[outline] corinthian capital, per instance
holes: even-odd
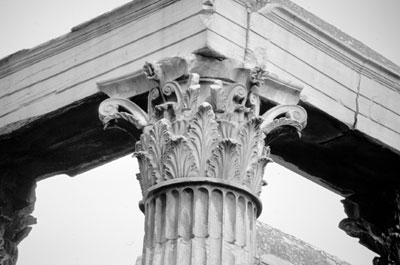
[[[247,78],[243,83],[207,77],[201,77],[197,74],[188,72],[173,80],[168,80],[161,65],[146,63],[144,71],[154,85],[148,92],[147,112],[128,99],[112,98],[106,100],[99,106],[100,118],[107,127],[113,123],[133,125],[143,131],[140,139],[136,144],[135,155],[139,161],[140,170],[139,179],[144,196],[154,186],[170,181],[192,181],[207,180],[236,186],[258,196],[264,183],[263,176],[265,165],[271,160],[269,147],[264,145],[289,129],[299,132],[305,127],[307,116],[303,108],[296,105],[279,105],[260,115],[260,104],[259,89],[267,77],[267,72],[259,68],[247,72]],[[120,126],[129,132],[129,126]]]

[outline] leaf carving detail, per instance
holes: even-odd
[[[250,169],[247,174],[248,182],[246,186],[248,186],[255,194],[260,195],[262,186],[266,185],[265,181],[263,179],[265,168],[265,167],[268,163],[272,161],[266,151],[264,151],[262,156],[257,159],[257,161],[252,164]],[[269,153],[269,148],[267,147],[263,149],[268,151]]]
[[[252,164],[258,159],[260,146],[263,135],[260,129],[260,125],[263,119],[259,117],[255,117],[249,121],[244,124],[239,133],[239,140],[240,148],[239,150],[241,174],[242,178],[247,178],[247,172]],[[242,180],[245,181],[245,179]]]
[[[209,161],[209,166],[207,170],[207,176],[210,177],[239,182],[240,180],[240,169],[238,147],[238,143],[233,141],[230,139],[225,139],[220,142],[218,146],[213,150],[212,155]]]
[[[195,164],[193,156],[189,147],[186,139],[181,136],[172,138],[170,142],[170,147],[166,156],[165,169],[165,178],[168,179],[180,178],[193,177],[196,169],[196,164]]]
[[[136,142],[135,151],[132,155],[138,159],[139,171],[141,172],[137,174],[137,179],[139,180],[141,188],[142,194],[143,196],[146,192],[148,187],[152,186],[155,182],[153,177],[152,170],[152,165],[151,165],[148,153],[144,150],[142,145],[140,141]]]
[[[178,119],[180,120],[175,120],[175,121],[171,123],[170,130],[170,132],[174,135],[186,135],[188,127],[188,121],[185,119]]]
[[[213,111],[211,105],[207,103],[203,103],[203,104],[199,106],[198,111],[195,116],[191,121],[189,126],[188,133],[190,140],[191,150],[192,148],[197,167],[199,176],[204,176],[206,168],[206,161],[210,158],[212,150],[214,149],[217,143],[218,138],[219,138],[217,122],[215,120],[215,116]]]
[[[134,155],[138,160],[139,167],[140,173],[137,174],[137,178],[140,182],[142,192],[143,196],[147,190],[147,187],[149,187],[153,185],[155,181],[154,182],[152,171],[152,167],[147,153],[145,152],[136,152]]]
[[[145,64],[145,74],[150,81],[147,108],[147,113],[129,99],[115,98],[106,100],[99,106],[99,116],[105,125],[122,128],[135,137],[138,129],[143,131],[135,150],[134,156],[138,159],[140,171],[138,177],[144,198],[149,187],[161,182],[177,178],[208,177],[231,181],[244,185],[256,194],[261,193],[265,165],[271,160],[268,147],[263,147],[281,135],[301,131],[307,124],[307,113],[302,107],[295,105],[281,105],[274,107],[259,117],[261,101],[259,95],[260,86],[269,78],[267,71],[256,67],[246,81],[242,75],[245,71],[240,70],[241,75],[237,84],[227,79],[219,80],[205,76],[201,79],[202,85],[198,74],[188,72],[190,68],[185,62],[179,67],[173,64]]]
[[[238,123],[231,121],[224,120],[220,120],[218,123],[218,128],[222,139],[227,139],[231,138],[235,139],[237,138],[238,130]]]
[[[146,147],[150,162],[152,166],[153,170],[153,175],[157,183],[158,183],[164,180],[164,168],[165,154],[169,144],[169,135],[168,131],[169,123],[167,120],[163,119],[156,123],[147,132],[142,134],[141,138],[142,146]]]

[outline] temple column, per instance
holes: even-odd
[[[210,182],[205,179],[194,181],[178,181],[156,189],[147,196],[145,204],[145,235],[142,259],[144,264],[252,264],[255,247],[255,222],[260,203],[247,192],[236,189],[222,182]]]
[[[344,205],[345,211],[348,217],[340,222],[339,227],[345,231],[349,235],[360,239],[358,242],[380,255],[372,260],[374,265],[395,265],[400,264],[400,189],[395,186],[381,187],[377,185],[376,190],[366,193],[359,193],[351,195],[342,201]]]
[[[298,106],[277,106],[260,116],[260,101],[258,90],[266,73],[258,67],[252,71],[242,70],[237,80],[211,78],[209,75],[203,78],[198,74],[187,71],[177,71],[184,62],[174,64],[146,64],[144,70],[148,79],[153,85],[148,94],[147,112],[131,101],[118,97],[112,97],[101,104],[99,110],[101,119],[107,128],[118,127],[132,133],[132,124],[143,132],[136,144],[134,156],[138,158],[140,170],[138,177],[142,190],[143,199],[139,206],[145,215],[145,234],[142,258],[142,265],[221,265],[249,265],[254,263],[255,249],[255,221],[262,211],[259,195],[264,184],[263,175],[266,164],[271,161],[269,147],[264,145],[281,133],[289,131],[299,131],[305,126],[306,116],[304,109]]]
[[[28,235],[31,230],[30,225],[36,224],[36,219],[30,215],[32,214],[34,208],[35,196],[35,190],[36,184],[33,182],[21,182],[19,178],[13,174],[5,170],[0,177],[0,265],[14,265],[17,263],[18,253],[18,244]]]

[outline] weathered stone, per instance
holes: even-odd
[[[352,200],[356,197],[367,223],[386,230],[390,227],[369,216],[380,216],[380,207],[367,207],[371,194],[388,192],[399,185],[400,159],[399,89],[400,71],[398,67],[356,40],[287,0],[255,1],[233,1],[229,0],[201,1],[146,0],[133,2],[75,28],[69,34],[29,50],[18,52],[0,61],[0,170],[12,170],[22,182],[32,182],[62,173],[72,176],[134,151],[134,143],[141,133],[131,123],[143,126],[148,120],[139,118],[124,123],[124,116],[118,119],[123,127],[133,135],[134,140],[116,130],[103,131],[96,117],[98,104],[106,97],[98,93],[97,86],[110,94],[131,99],[145,110],[147,94],[157,83],[156,79],[148,80],[140,69],[144,61],[176,56],[189,55],[193,60],[170,65],[167,60],[160,64],[166,79],[173,82],[178,77],[197,72],[202,78],[200,86],[209,87],[214,97],[210,103],[216,116],[223,108],[224,95],[219,87],[237,83],[247,86],[244,81],[248,76],[248,70],[256,66],[267,66],[269,72],[258,75],[266,78],[258,91],[262,113],[276,104],[300,104],[307,109],[310,124],[303,132],[301,141],[286,139],[270,143],[276,161],[304,176]],[[214,165],[226,150],[232,150],[231,160],[236,160],[235,150],[240,143],[224,141],[215,152]],[[184,138],[174,139],[175,146],[185,146]],[[237,132],[220,128],[218,132],[228,135]],[[226,174],[218,169],[207,171],[211,174]],[[23,185],[12,188],[15,193],[20,193]],[[373,241],[365,240],[375,249]],[[173,172],[169,164],[168,175]],[[246,68],[247,72],[235,69]]]
[[[36,185],[29,182],[28,183],[20,182],[16,176],[6,171],[0,177],[0,265],[14,265],[17,263],[18,253],[18,244],[28,235],[31,230],[31,225],[36,224],[36,219],[30,215],[33,212],[35,200],[35,191]],[[15,193],[15,187],[18,186],[20,191],[19,193]]]
[[[393,187],[389,187],[383,191],[376,190],[372,193],[363,195],[357,194],[347,197],[343,202],[346,213],[348,217],[340,222],[339,227],[345,231],[349,235],[360,239],[360,243],[367,247],[381,256],[373,259],[373,265],[391,265],[400,264],[400,195],[399,190]],[[368,214],[372,210],[379,213],[377,216]]]
[[[350,265],[350,264],[337,258],[293,236],[285,233],[264,223],[257,222],[257,247],[256,262],[254,265],[301,265]]]
[[[264,146],[265,142],[269,143],[281,134],[289,130],[301,131],[306,124],[306,113],[302,107],[294,105],[276,106],[259,117],[260,105],[258,89],[268,77],[267,73],[260,68],[242,72],[248,76],[243,80],[243,74],[239,75],[243,83],[238,83],[233,80],[221,80],[208,77],[204,78],[194,73],[179,70],[187,67],[184,59],[172,58],[153,64],[146,63],[144,70],[150,82],[156,81],[148,94],[147,113],[137,105],[127,99],[110,97],[99,106],[100,118],[106,127],[115,126],[132,134],[133,126],[144,131],[136,145],[134,156],[138,157],[140,170],[138,177],[142,190],[143,198],[142,209],[146,215],[144,248],[142,264],[182,265],[223,264],[252,264],[254,260],[255,242],[255,220],[262,210],[258,196],[264,183],[263,179],[264,167],[270,160],[269,148]],[[178,72],[173,73],[174,63]]]

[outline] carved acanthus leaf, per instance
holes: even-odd
[[[217,122],[215,120],[215,116],[213,111],[211,105],[207,103],[203,103],[198,107],[198,111],[193,119],[191,120],[188,131],[188,134],[190,138],[190,145],[193,151],[197,167],[199,171],[199,175],[203,176],[206,169],[206,163],[217,143],[218,138],[219,138]]]
[[[236,139],[238,134],[238,132],[239,124],[235,122],[224,120],[219,120],[218,123],[218,128],[222,139],[230,139],[228,138]]]
[[[262,121],[261,117],[255,117],[249,121],[244,124],[239,133],[238,139],[240,146],[239,151],[240,159],[241,177],[245,179],[243,179],[243,183],[247,182],[248,176],[247,171],[251,169],[251,165],[256,162],[261,152],[260,147],[262,148],[262,144],[263,136],[261,131],[259,127]]]
[[[139,178],[143,194],[152,186],[161,182],[176,178],[209,177],[232,181],[239,185],[245,185],[257,195],[261,189],[264,168],[270,159],[264,147],[265,133],[267,137],[267,143],[288,128],[300,132],[305,126],[307,116],[303,108],[296,106],[278,106],[259,117],[261,103],[258,90],[268,77],[268,73],[259,67],[250,72],[241,70],[239,81],[247,83],[235,83],[225,76],[224,81],[206,77],[200,80],[199,75],[187,72],[188,63],[180,57],[155,64],[146,63],[144,67],[145,74],[150,81],[147,85],[150,90],[148,95],[147,114],[138,106],[127,99],[108,99],[99,106],[100,118],[107,125],[116,121],[118,126],[124,128],[125,122],[131,134],[134,126],[144,131],[134,153],[139,161],[140,173]],[[232,75],[237,77],[239,73]]]
[[[225,139],[220,142],[218,146],[213,150],[212,155],[209,161],[209,166],[207,170],[207,176],[209,177],[222,179],[231,181],[240,182],[240,168],[238,148],[238,143],[231,139]]]
[[[263,180],[264,173],[265,169],[265,166],[270,162],[272,162],[272,159],[270,157],[270,151],[269,147],[264,147],[262,153],[262,154],[258,159],[257,161],[252,164],[250,169],[247,174],[248,174],[248,179],[250,180],[248,184],[249,188],[254,191],[257,195],[260,195],[261,193],[262,186],[266,186],[266,181]]]
[[[184,135],[187,134],[188,130],[189,123],[187,119],[177,119],[171,123],[170,130],[171,133],[176,136],[180,135]]]
[[[152,166],[153,170],[152,174],[155,179],[156,183],[158,183],[164,180],[164,167],[166,151],[169,145],[169,135],[168,131],[169,123],[166,119],[162,119],[156,123],[144,133],[141,135],[141,139],[142,145],[145,150],[148,154],[149,160]]]
[[[165,164],[165,179],[184,178],[189,177],[193,177],[196,171],[196,166],[193,155],[188,145],[188,142],[186,138],[182,136],[174,137],[170,140],[170,145],[167,154]]]
[[[138,160],[139,169],[140,173],[137,174],[137,178],[139,181],[141,187],[142,195],[145,195],[147,188],[155,184],[155,180],[152,173],[153,172],[153,168],[150,162],[149,156],[148,152],[144,151],[140,141],[139,140],[136,144],[135,150],[136,150],[133,155],[133,156],[137,158]]]

